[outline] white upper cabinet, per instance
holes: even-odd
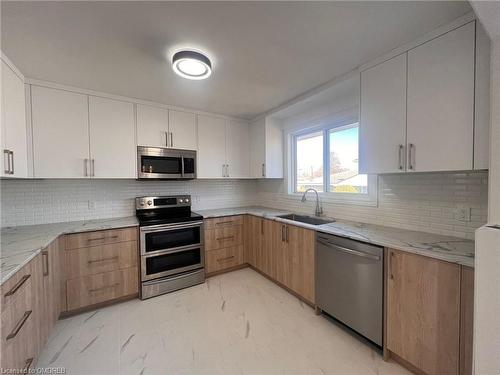
[[[170,136],[170,147],[178,149],[197,150],[197,144],[196,117],[194,113],[170,110],[168,112],[168,120]]]
[[[196,114],[192,113],[165,109],[164,108],[138,104],[137,107],[137,144],[141,146],[160,147],[164,147],[180,149],[197,150]]]
[[[82,178],[90,176],[89,155],[88,96],[67,91],[36,86],[32,86],[32,113],[33,137],[34,178]],[[111,137],[108,142],[112,143],[114,141]]]
[[[407,54],[405,53],[366,70],[361,73],[360,112],[360,173],[391,173],[405,171],[406,121],[406,60]]]
[[[361,75],[360,128],[360,172],[365,173],[422,172],[466,170],[487,168],[488,142],[488,84],[489,76],[488,69],[483,69],[480,74],[475,74],[475,64],[486,64],[489,42],[483,40],[476,45],[475,20],[437,37],[387,61],[363,71]]]
[[[92,177],[99,178],[135,178],[137,174],[136,167],[136,159],[134,109],[132,103],[114,100],[99,97],[89,96],[89,103],[90,135],[90,148],[91,170]]]
[[[28,176],[27,143],[27,134],[24,79],[16,72],[2,59],[1,62],[1,119],[1,143],[3,162],[1,176],[26,178]]]
[[[474,111],[474,22],[472,22],[432,40],[408,52],[408,106],[407,129],[408,159],[407,168],[411,171],[435,171],[468,170],[473,169]]]
[[[168,118],[168,110],[159,107],[137,104],[137,143],[139,146],[162,147],[169,147],[170,141]]]
[[[250,161],[249,138],[249,127],[246,122],[234,121],[232,120],[227,122],[226,137],[226,177],[237,178],[248,178],[250,175]]]
[[[283,134],[281,125],[277,120],[267,117],[250,125],[250,176],[253,178],[283,178]]]
[[[198,148],[197,163],[198,167],[197,174],[197,178],[219,178],[226,177],[226,120],[220,118],[203,115],[198,115]]]

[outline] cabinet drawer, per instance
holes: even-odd
[[[132,267],[126,269],[86,276],[69,280],[67,282],[67,304],[68,310],[72,310],[83,307],[92,305],[122,297],[134,294],[138,292],[138,267]]]
[[[204,223],[205,229],[210,229],[223,227],[237,225],[243,225],[243,218],[242,214],[237,216],[230,216],[217,218],[209,219],[204,220]]]
[[[211,251],[206,252],[206,257],[205,264],[207,273],[210,273],[222,270],[243,264],[243,247],[241,244],[240,246],[230,247],[223,249]]]
[[[137,241],[137,228],[133,227],[134,228],[128,228],[97,231],[66,235],[66,250],[106,244],[130,241]]]
[[[243,225],[237,225],[235,226],[231,226],[223,227],[212,229],[205,229],[205,249],[209,251],[212,250],[219,249],[227,247],[232,247],[243,244]]]
[[[31,281],[33,277],[32,272],[32,260],[26,265],[24,266],[7,280],[1,287],[1,311],[3,312],[18,295],[24,294],[26,290],[31,288]]]
[[[107,272],[133,267],[138,265],[138,250],[136,241],[130,241],[84,248],[69,250],[66,251],[66,267],[68,279],[70,279]]]
[[[11,313],[8,308],[2,315],[2,337],[1,348],[0,369],[18,369],[23,370],[31,368],[34,364],[37,353],[37,344],[35,339],[37,334],[36,323],[37,317],[35,316],[36,312],[32,311],[30,315],[25,318],[23,313],[21,321],[16,321],[17,325],[14,330],[4,328],[4,323],[11,323]]]
[[[2,342],[5,343],[11,340],[18,335],[19,331],[23,329],[28,319],[32,319],[35,308],[33,301],[31,278],[25,283],[25,289],[12,300],[2,313],[1,318],[1,331]]]

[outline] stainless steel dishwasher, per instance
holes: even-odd
[[[382,347],[383,323],[383,248],[376,246],[332,235],[317,232],[316,239],[316,306],[376,344]]]

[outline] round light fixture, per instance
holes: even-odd
[[[200,52],[189,50],[183,50],[175,53],[172,58],[172,66],[175,73],[185,78],[195,80],[199,80],[207,78],[210,76],[212,71],[211,62],[209,58]]]

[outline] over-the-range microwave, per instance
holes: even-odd
[[[137,146],[137,153],[138,179],[196,179],[196,151],[192,150],[185,150],[166,148]]]

